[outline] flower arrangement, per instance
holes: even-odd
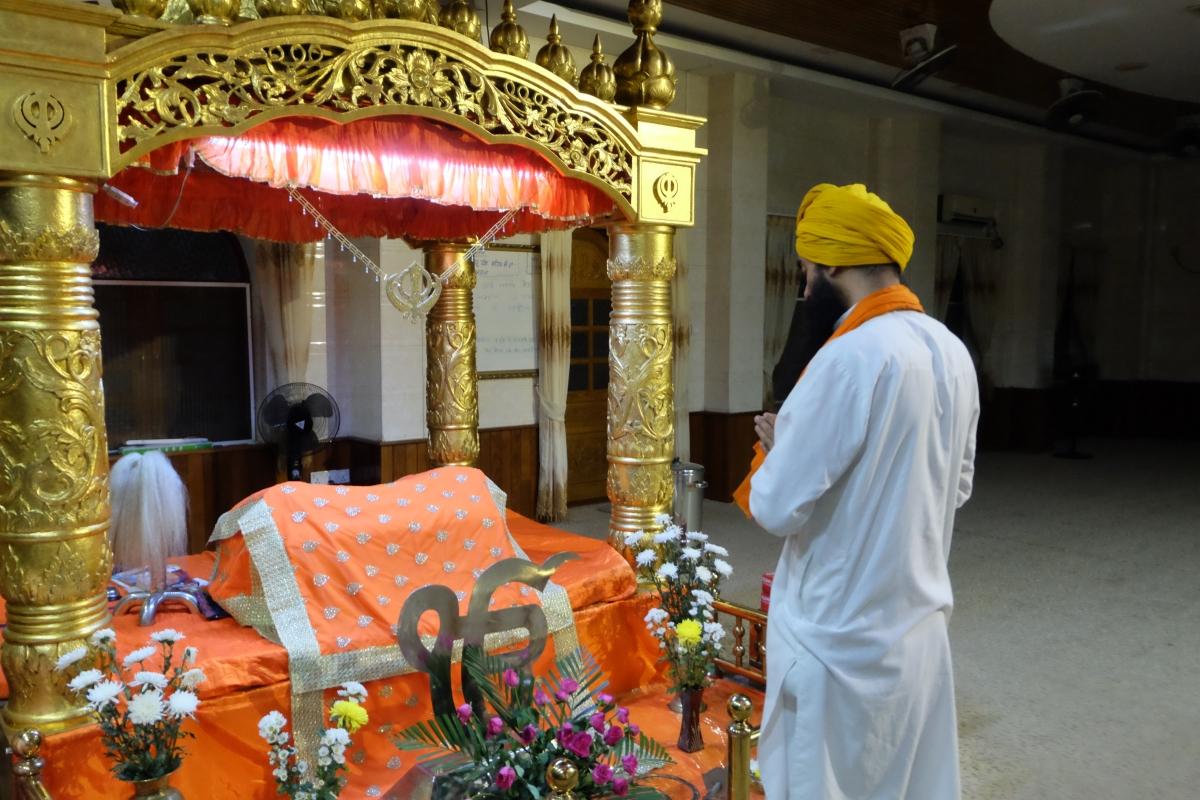
[[[150,635],[151,643],[132,651],[120,661],[117,656],[115,631],[106,628],[93,633],[88,644],[63,654],[56,664],[57,671],[74,673],[67,684],[69,690],[86,698],[89,709],[101,728],[104,750],[113,761],[113,772],[119,780],[130,782],[163,778],[180,767],[184,753],[181,740],[195,735],[183,728],[184,719],[194,718],[200,702],[195,690],[205,679],[204,672],[195,666],[199,651],[193,647],[184,647],[177,659],[175,648],[185,635],[173,629],[163,629]],[[147,662],[161,660],[161,671],[153,671]]]
[[[642,733],[627,711],[601,690],[602,675],[592,656],[578,650],[560,659],[545,678],[534,679],[530,674],[507,667],[498,657],[464,651],[464,665],[484,697],[457,707],[456,713],[412,726],[398,734],[396,743],[402,750],[439,750],[451,756],[434,759],[456,768],[444,778],[455,783],[451,796],[485,800],[536,800],[550,795],[545,779],[548,764],[567,757],[577,769],[581,780],[572,795],[578,798],[622,797],[655,799],[664,795],[638,781],[672,761],[663,747]]]
[[[640,578],[653,583],[659,594],[660,606],[650,610],[645,618],[646,626],[656,637],[669,665],[674,691],[701,689],[708,685],[710,668],[719,651],[724,629],[715,619],[712,606],[719,594],[720,582],[732,575],[732,567],[723,559],[729,555],[723,547],[710,543],[705,533],[687,531],[674,524],[669,515],[660,515],[655,521],[663,526],[663,532],[651,535],[636,531],[626,537],[625,546],[639,549],[635,559]]]
[[[351,736],[369,722],[369,716],[363,705],[368,693],[361,683],[351,681],[343,684],[329,710],[331,727],[324,729],[318,744],[316,769],[310,769],[310,765],[300,757],[295,746],[289,744],[288,719],[277,710],[268,713],[259,722],[259,734],[269,745],[268,759],[276,782],[277,792],[295,800],[336,800],[346,782],[346,751],[351,742]]]

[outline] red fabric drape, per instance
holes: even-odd
[[[573,227],[613,214],[614,200],[584,181],[563,176],[535,152],[513,145],[488,145],[463,132],[421,117],[365,119],[343,125],[318,120],[284,119],[266,123],[238,137],[209,137],[166,145],[116,176],[110,184],[133,196],[140,204],[131,210],[103,193],[96,198],[96,218],[107,223],[198,230],[229,230],[260,239],[302,242],[320,240],[325,233],[288,198],[286,187],[297,186],[345,235],[361,237],[459,238],[482,234],[510,208],[522,209],[505,230],[507,234]]]

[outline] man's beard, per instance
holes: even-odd
[[[815,277],[808,298],[797,303],[785,348],[773,372],[773,393],[777,403],[782,403],[810,361],[831,336],[839,319],[847,309],[846,304],[828,278],[818,273]]]
[[[808,296],[803,302],[803,310],[805,318],[803,345],[798,355],[799,366],[802,371],[816,353],[826,342],[834,331],[838,321],[849,308],[832,283],[824,274],[816,272]]]

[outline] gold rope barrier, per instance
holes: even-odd
[[[89,267],[99,250],[92,209],[94,184],[64,178],[0,173],[0,589],[7,603],[7,624],[0,659],[11,690],[2,717],[10,730],[35,727],[49,733],[85,721],[84,704],[67,697],[63,674],[55,669],[59,656],[84,644],[90,634],[109,622],[105,589],[111,573],[111,552],[106,534],[109,522],[108,463],[101,375],[100,335]]]
[[[623,541],[627,533],[655,528],[654,516],[669,510],[673,491],[671,469],[674,452],[674,394],[671,363],[673,337],[672,330],[670,283],[676,267],[673,248],[674,227],[654,224],[615,224],[610,229],[610,256],[606,270],[612,283],[612,310],[610,319],[608,417],[608,496],[611,502],[610,543],[621,552],[628,552]]]
[[[441,294],[426,319],[427,379],[427,422],[429,433],[429,460],[435,466],[475,466],[479,453],[479,419],[476,365],[476,325],[473,310],[473,293],[476,283],[474,263],[464,258],[469,245],[459,242],[437,242],[424,245],[426,268],[435,278],[451,271],[461,259],[463,264],[446,282]]]
[[[751,745],[756,733],[749,721],[752,711],[752,703],[746,695],[736,694],[728,698],[727,709],[732,721],[727,730],[727,785],[726,800],[747,800],[750,796],[751,774]]]

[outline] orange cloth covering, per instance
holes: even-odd
[[[113,620],[121,656],[143,644],[152,630],[172,627],[186,634],[186,643],[200,648],[199,664],[209,678],[200,688],[201,703],[196,722],[188,724],[198,737],[185,743],[188,754],[174,782],[186,797],[225,800],[277,797],[266,759],[266,744],[257,735],[257,721],[271,709],[289,713],[291,697],[286,650],[229,618],[213,622],[169,608],[161,610],[153,628],[140,628],[134,613]],[[553,578],[571,598],[578,638],[604,668],[611,693],[620,694],[663,680],[656,642],[644,628],[643,617],[654,603],[652,595],[636,594],[636,578],[625,560],[603,541],[583,537],[545,526],[510,511],[506,514],[511,533],[531,561],[539,563],[556,553],[570,550],[581,557],[560,567]],[[415,763],[415,756],[395,749],[390,733],[432,716],[426,675],[409,674],[366,683],[370,695],[366,704],[372,723],[357,735],[350,751],[350,784],[342,796],[349,800],[371,796],[371,786],[385,791]],[[66,798],[126,798],[130,788],[113,779],[102,752],[98,727],[89,725],[47,738],[41,752],[48,762],[43,775],[55,800]],[[211,575],[214,554],[206,553],[171,560],[192,575]],[[553,660],[553,648],[549,646],[534,670],[543,672]],[[673,735],[663,734],[664,743],[674,741]]]
[[[858,302],[826,342],[832,341],[856,329],[870,320],[887,313],[898,311],[924,311],[919,299],[908,287],[898,284],[874,292]],[[733,501],[748,518],[752,518],[750,507],[751,482],[754,475],[765,460],[766,454],[760,442],[754,445],[754,454],[749,472],[734,493]]]
[[[115,176],[110,184],[137,199],[138,207],[130,208],[101,192],[94,203],[97,220],[114,224],[207,231],[226,230],[272,241],[301,242],[320,240],[327,234],[288,197],[287,186],[297,186],[332,223],[348,236],[423,239],[450,239],[482,235],[509,209],[522,209],[504,230],[508,234],[576,227],[614,213],[614,200],[585,180],[565,176],[533,151],[514,145],[487,144],[462,131],[429,119],[413,117],[377,117],[342,124],[310,119],[282,119],[266,122],[236,137],[206,137],[165,145]],[[180,166],[195,163],[190,172]]]

